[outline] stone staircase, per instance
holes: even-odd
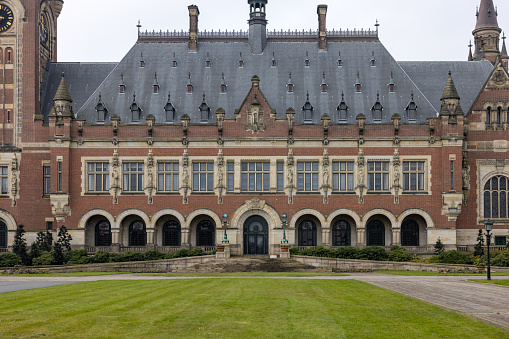
[[[330,272],[330,269],[319,268],[292,260],[293,259],[273,259],[263,256],[239,256],[237,257],[233,256],[228,259],[216,259],[206,263],[189,266],[188,267],[175,270],[174,273],[225,273],[248,272],[307,272],[311,273]]]

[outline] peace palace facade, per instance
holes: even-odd
[[[373,30],[327,30],[326,21],[327,5],[318,5],[318,31],[267,32],[267,0],[249,0],[249,31],[207,32],[198,30],[199,8],[189,5],[190,31],[139,32],[137,42],[119,63],[56,63],[57,23],[64,0],[0,0],[0,110],[1,118],[0,179],[0,250],[7,251],[12,244],[17,225],[24,225],[30,244],[38,231],[67,226],[77,249],[117,251],[157,249],[167,251],[198,246],[210,250],[224,239],[224,214],[228,214],[226,231],[232,254],[279,254],[284,231],[291,246],[403,246],[413,253],[429,254],[439,237],[449,249],[468,250],[486,219],[494,221],[494,244],[503,245],[509,230],[509,130],[508,123],[509,93],[508,57],[492,0],[482,0],[478,9],[474,40],[467,62],[397,62],[378,39],[378,26]],[[283,231],[282,215],[286,213],[288,224]]]

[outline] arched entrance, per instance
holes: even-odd
[[[181,242],[181,230],[180,223],[174,220],[170,220],[165,223],[163,227],[163,246],[180,246]]]
[[[136,220],[130,224],[129,231],[129,246],[146,246],[147,240],[146,226],[144,222],[139,220]]]
[[[95,229],[95,246],[111,246],[112,242],[111,226],[108,220],[101,220],[96,224]]]
[[[268,254],[268,223],[263,217],[255,215],[250,217],[245,221],[244,226],[244,255],[264,255]]]
[[[408,219],[410,220],[406,220],[402,223],[401,230],[401,245],[404,246],[419,246],[419,227],[418,223],[414,220]]]
[[[317,227],[315,223],[311,220],[304,220],[299,224],[298,231],[298,246],[317,246]]]
[[[385,226],[383,222],[379,220],[371,220],[367,225],[366,229],[367,237],[367,246],[385,246]]]
[[[332,246],[351,246],[351,227],[347,220],[338,220],[334,222],[332,229]]]
[[[7,226],[4,222],[0,222],[0,248],[7,248],[8,242],[8,231]]]
[[[197,246],[215,246],[215,229],[214,225],[211,221],[207,220],[203,220],[198,223],[197,228],[197,236],[196,240]]]

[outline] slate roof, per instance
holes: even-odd
[[[46,123],[49,112],[53,105],[53,101],[61,80],[62,73],[64,73],[66,82],[73,102],[72,104],[74,112],[76,113],[118,63],[51,63],[47,76],[47,80],[45,90],[42,94],[43,102],[40,112],[44,115]]]
[[[226,117],[233,117],[235,109],[240,107],[251,86],[251,77],[256,74],[261,78],[260,87],[272,108],[276,110],[278,117],[285,117],[286,108],[293,107],[296,111],[296,123],[303,122],[303,107],[308,91],[310,102],[314,108],[312,122],[320,123],[322,114],[330,114],[333,123],[338,121],[338,107],[343,92],[348,108],[348,123],[354,123],[358,113],[365,113],[368,123],[373,121],[371,109],[377,100],[377,92],[384,108],[382,122],[390,123],[392,114],[398,113],[403,117],[402,122],[406,122],[406,109],[411,99],[412,91],[418,108],[417,122],[425,122],[427,118],[436,116],[438,112],[380,42],[329,42],[327,51],[319,51],[317,42],[269,42],[263,54],[254,56],[245,42],[201,42],[196,53],[189,53],[187,43],[137,43],[77,112],[77,117],[92,124],[98,122],[95,107],[101,94],[108,111],[105,124],[113,114],[119,114],[122,123],[131,123],[130,105],[136,92],[136,101],[143,111],[139,123],[144,123],[146,115],[153,114],[157,123],[165,123],[164,107],[167,102],[167,95],[170,90],[172,103],[176,110],[176,123],[180,123],[180,117],[184,114],[191,116],[191,123],[200,123],[201,119],[199,108],[205,92],[205,100],[211,111],[209,122],[215,122],[215,110],[220,107],[226,111]],[[154,73],[161,88],[159,94],[153,94]],[[122,73],[126,88],[126,94],[119,94],[119,88]],[[395,93],[388,92],[392,71],[395,87]],[[356,94],[355,85],[358,72],[362,91]],[[293,93],[288,93],[289,72],[292,73]],[[227,89],[225,94],[220,93],[223,72]],[[187,93],[188,73],[190,73],[193,93]],[[323,71],[328,92],[322,94]],[[305,66],[306,52],[310,62],[309,68]],[[172,67],[174,52],[178,67]],[[338,66],[339,52],[341,52],[342,67]],[[241,52],[244,65],[240,69],[239,64]],[[210,68],[206,67],[207,54],[211,64]],[[140,67],[141,54],[146,65]],[[370,66],[374,53],[375,67]],[[277,66],[271,66],[273,57]],[[447,71],[443,74],[447,79]]]
[[[488,28],[499,28],[498,23],[497,16],[497,12],[492,0],[481,0],[481,2],[478,11],[478,17],[475,29]]]
[[[433,105],[438,112],[441,106],[440,99],[443,93],[448,77],[448,72],[451,71],[456,88],[460,98],[460,102],[465,111],[469,110],[484,84],[494,67],[489,61],[484,60],[480,61],[434,61],[418,62],[414,61],[404,62],[399,62],[402,68],[421,90]]]

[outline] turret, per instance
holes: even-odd
[[[456,124],[458,116],[464,116],[464,113],[460,105],[460,97],[455,86],[454,82],[452,78],[452,74],[453,73],[449,72],[449,76],[447,81],[445,87],[443,94],[441,98],[441,109],[439,115],[441,117],[448,117],[449,124]]]
[[[499,45],[501,29],[499,27],[497,18],[498,14],[492,0],[482,0],[476,14],[477,18],[476,26],[473,32],[475,43],[475,47],[474,60],[479,60],[485,58],[494,64],[500,51],[500,47]]]
[[[269,0],[248,0],[248,4],[250,5],[250,18],[248,22],[249,24],[249,45],[252,53],[257,54],[262,54],[267,44],[267,29],[266,27],[268,22],[266,19],[266,6]]]
[[[198,7],[195,5],[192,5],[188,6],[190,21],[189,37],[189,41],[188,46],[190,51],[196,51],[197,49],[198,37],[198,17],[200,13]]]

